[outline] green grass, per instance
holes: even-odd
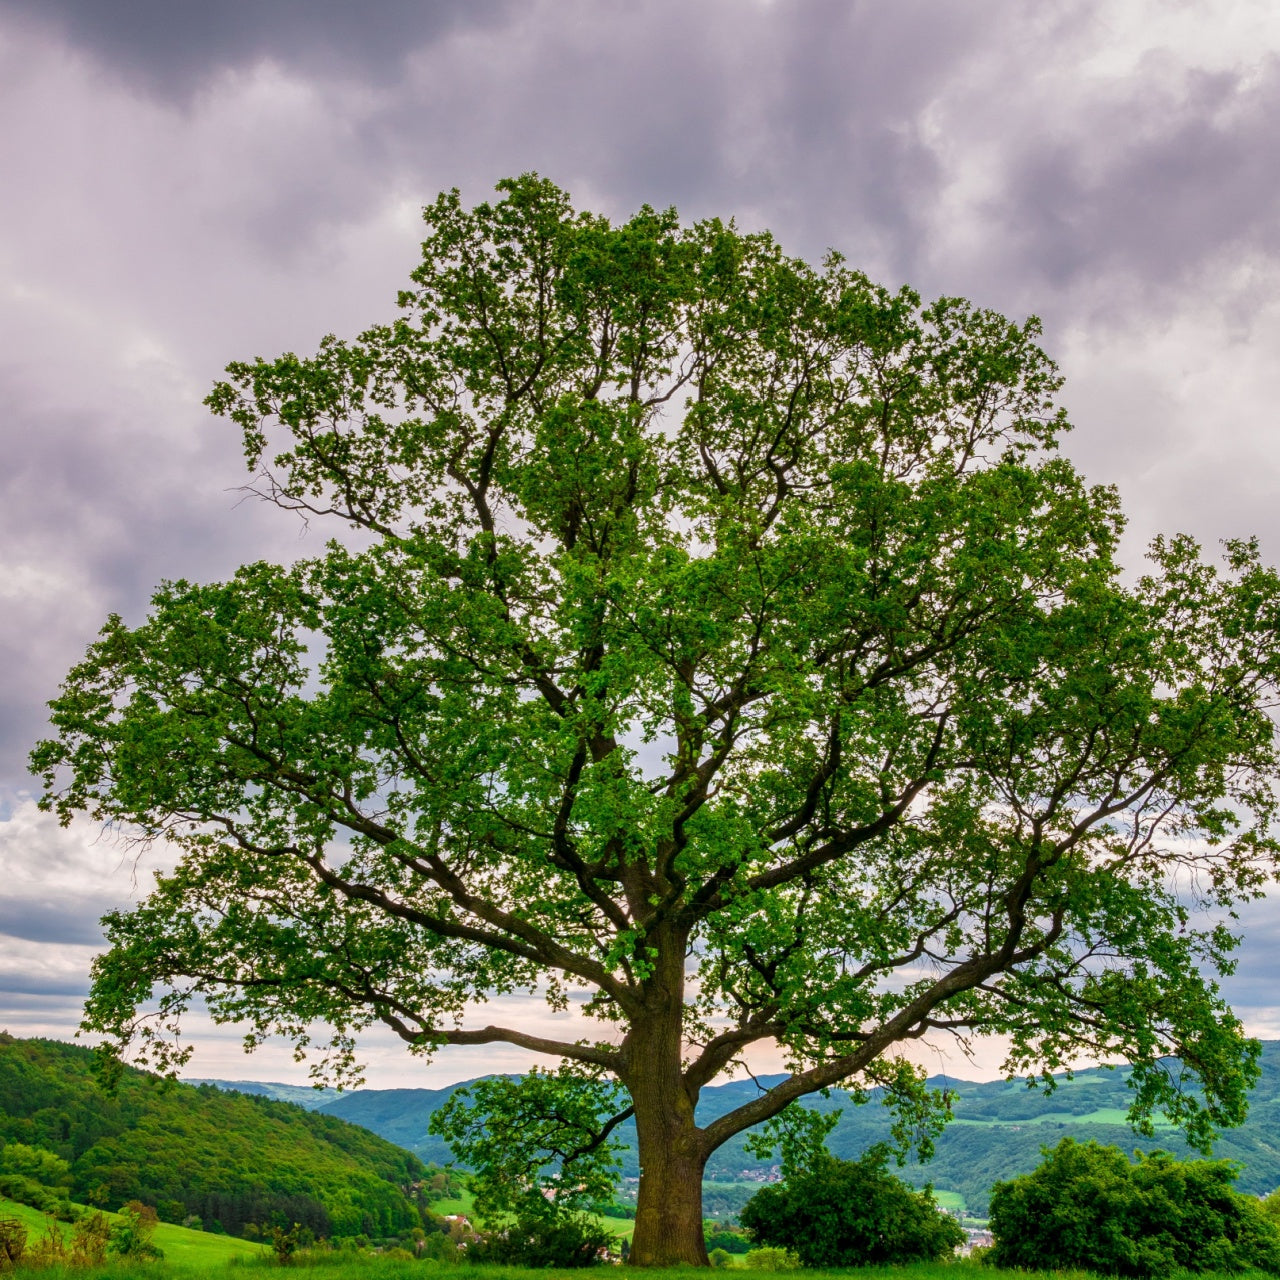
[[[51,1220],[42,1213],[25,1205],[0,1197],[0,1217],[15,1219],[26,1225],[30,1238],[43,1234],[46,1223]],[[65,1231],[65,1224],[60,1224]]]
[[[469,1189],[463,1188],[458,1197],[432,1201],[428,1204],[431,1211],[441,1216],[464,1214],[471,1218],[474,1214],[474,1197]]]
[[[607,1267],[585,1271],[564,1271],[553,1268],[535,1270],[501,1266],[455,1265],[339,1252],[291,1269],[302,1276],[313,1275],[316,1280],[421,1280],[429,1272],[441,1280],[583,1280],[592,1274],[603,1280],[652,1280],[655,1272],[628,1267]],[[101,1267],[76,1269],[53,1267],[31,1275],[32,1280],[265,1280],[281,1270],[270,1255],[259,1249],[256,1255],[233,1260],[204,1257],[168,1258],[158,1263],[111,1263]],[[964,1259],[930,1264],[822,1271],[747,1271],[750,1280],[813,1280],[820,1277],[855,1277],[859,1280],[1097,1280],[1084,1272],[1002,1271]],[[1203,1272],[1194,1280],[1273,1280],[1258,1273],[1229,1276]],[[673,1268],[658,1274],[687,1280],[712,1274],[703,1269]],[[17,1212],[21,1207],[0,1201],[0,1211],[24,1219],[34,1211]]]
[[[161,1222],[155,1230],[154,1242],[165,1254],[164,1264],[180,1271],[203,1270],[224,1267],[234,1259],[246,1261],[269,1253],[263,1245],[232,1237],[197,1231]],[[16,1218],[27,1227],[29,1244],[34,1245],[52,1222],[66,1239],[72,1230],[68,1224],[56,1222],[40,1211],[0,1197],[0,1217]],[[153,1265],[145,1274],[156,1276],[156,1270]],[[86,1272],[79,1270],[74,1275],[85,1276]],[[40,1273],[52,1277],[52,1270]]]
[[[1028,1128],[1053,1124],[1075,1125],[1092,1124],[1128,1127],[1128,1112],[1122,1107],[1102,1107],[1087,1113],[1074,1113],[1063,1111],[1046,1112],[1035,1116],[1013,1119],[994,1117],[954,1117],[948,1122],[949,1126],[985,1127]],[[1175,1126],[1163,1116],[1159,1115],[1152,1118],[1156,1129],[1170,1129]]]
[[[317,1280],[420,1280],[427,1271],[447,1280],[581,1280],[590,1275],[616,1280],[651,1280],[655,1272],[627,1267],[606,1267],[587,1271],[533,1270],[512,1267],[451,1265],[417,1261],[336,1254],[332,1261],[293,1268],[300,1275],[315,1274]],[[814,1276],[856,1277],[860,1280],[1094,1280],[1081,1272],[1000,1271],[960,1259],[946,1263],[836,1271],[749,1271],[752,1280],[811,1280]],[[170,1276],[181,1276],[181,1280],[194,1280],[198,1276],[214,1280],[247,1280],[279,1271],[275,1263],[229,1267],[225,1263],[200,1272],[176,1268],[167,1263],[121,1264],[78,1270],[51,1268],[39,1273],[39,1280],[165,1280]],[[673,1268],[658,1274],[690,1280],[712,1274],[703,1269]],[[1227,1278],[1208,1272],[1196,1280],[1255,1280],[1249,1274]]]
[[[193,1230],[161,1222],[156,1229],[153,1242],[164,1252],[166,1261],[194,1266],[225,1264],[234,1259],[246,1260],[270,1254],[267,1248],[260,1244],[233,1237]]]

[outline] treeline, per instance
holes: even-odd
[[[128,1068],[113,1093],[104,1093],[94,1075],[90,1050],[51,1041],[0,1037],[0,1142],[24,1144],[51,1152],[70,1164],[68,1192],[71,1199],[115,1210],[131,1200],[154,1206],[161,1220],[241,1235],[298,1222],[318,1236],[381,1238],[400,1235],[424,1224],[424,1166],[416,1156],[340,1119],[260,1097],[174,1083]]]

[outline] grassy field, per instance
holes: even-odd
[[[253,1280],[281,1269],[269,1252],[257,1246],[220,1237],[206,1237],[240,1249],[201,1249],[192,1241],[187,1251],[177,1247],[183,1236],[205,1235],[173,1227],[164,1243],[167,1253],[163,1262],[118,1262],[94,1268],[51,1267],[31,1274],[43,1280]],[[581,1280],[591,1274],[610,1280],[651,1280],[655,1272],[622,1266],[584,1272],[550,1268],[537,1270],[499,1266],[453,1265],[431,1261],[339,1252],[312,1258],[290,1269],[323,1280],[421,1280],[425,1272],[441,1273],[440,1280],[558,1280]],[[824,1271],[746,1271],[751,1280],[820,1280],[824,1277],[863,1280],[1097,1280],[1083,1272],[1002,1271],[964,1259],[931,1264]],[[44,1216],[0,1199],[0,1212],[43,1228]],[[1259,1273],[1235,1274],[1201,1273],[1194,1280],[1274,1280]],[[688,1279],[712,1273],[690,1268],[672,1268],[660,1274]]]
[[[948,1121],[948,1126],[1021,1129],[1056,1124],[1096,1124],[1118,1126],[1127,1126],[1127,1111],[1118,1107],[1100,1107],[1090,1112],[1081,1114],[1064,1111],[1045,1112],[1039,1115],[1015,1120],[985,1117],[955,1117]],[[1175,1126],[1161,1114],[1152,1119],[1156,1130],[1172,1130]]]
[[[165,1255],[165,1270],[171,1265],[181,1271],[221,1269],[233,1261],[243,1262],[267,1255],[269,1251],[262,1245],[232,1237],[197,1231],[161,1222],[156,1228],[153,1240]],[[67,1238],[71,1229],[67,1224],[59,1223],[34,1209],[0,1197],[0,1216],[19,1220],[27,1227],[29,1242],[33,1244],[47,1229],[51,1222]],[[154,1277],[158,1272],[154,1264],[146,1272]],[[76,1276],[84,1276],[85,1271],[75,1271]]]
[[[424,1271],[444,1272],[450,1280],[579,1280],[591,1274],[618,1280],[650,1280],[655,1272],[627,1267],[606,1267],[597,1271],[529,1270],[517,1268],[455,1265],[339,1253],[322,1263],[292,1268],[296,1271],[315,1274],[317,1280],[421,1280]],[[39,1273],[43,1280],[170,1280],[245,1280],[279,1270],[277,1263],[265,1256],[259,1261],[184,1263],[115,1264],[97,1268],[75,1270],[51,1268]],[[948,1263],[826,1272],[789,1272],[749,1271],[752,1280],[805,1280],[809,1277],[856,1277],[860,1280],[1093,1280],[1082,1272],[1004,1272],[963,1260]],[[707,1276],[708,1271],[690,1269],[671,1269],[661,1274],[679,1277]],[[1197,1280],[1227,1280],[1207,1272]],[[1251,1276],[1236,1275],[1228,1280],[1251,1280]]]

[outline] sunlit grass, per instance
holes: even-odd
[[[183,1272],[222,1268],[234,1259],[249,1259],[268,1253],[263,1245],[237,1238],[189,1229],[166,1223],[158,1223],[152,1240],[165,1254],[163,1264],[112,1264],[111,1274],[124,1277],[131,1266],[155,1280],[159,1269],[170,1269]],[[34,1209],[0,1197],[0,1217],[18,1219],[28,1230],[28,1248],[33,1247],[51,1226],[67,1240],[73,1228]],[[51,1279],[62,1269],[52,1266],[39,1272]],[[82,1278],[89,1273],[80,1267],[71,1273]]]

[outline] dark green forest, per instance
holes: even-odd
[[[177,1223],[196,1219],[206,1228],[243,1236],[273,1225],[300,1223],[319,1235],[387,1237],[419,1227],[423,1219],[412,1190],[426,1172],[417,1156],[335,1116],[264,1097],[169,1081],[126,1067],[114,1093],[104,1092],[93,1073],[93,1053],[88,1049],[47,1040],[20,1040],[0,1035],[0,1140],[49,1150],[70,1163],[70,1198],[115,1209],[132,1199],[155,1206],[162,1220]]]

